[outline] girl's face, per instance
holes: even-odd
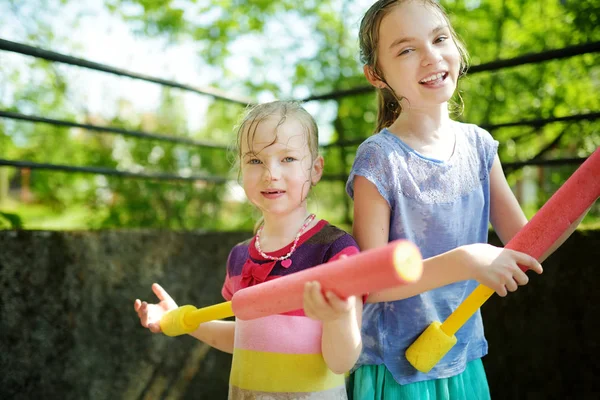
[[[282,215],[290,213],[306,206],[306,198],[312,184],[316,184],[321,177],[323,166],[323,160],[320,156],[313,160],[310,151],[306,129],[301,123],[292,117],[288,116],[283,124],[279,125],[282,117],[272,116],[260,122],[258,126],[246,128],[242,134],[241,149],[241,168],[243,188],[249,200],[265,214]],[[247,142],[250,134],[250,146]]]
[[[395,7],[382,19],[379,30],[378,57],[379,68],[383,77],[399,98],[405,98],[408,103],[402,103],[403,109],[426,108],[447,102],[452,96],[456,88],[460,65],[460,53],[452,38],[447,22],[439,12],[418,1],[407,1]],[[372,84],[382,88],[383,82],[367,75]]]

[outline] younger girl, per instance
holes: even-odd
[[[310,190],[321,178],[324,162],[318,151],[317,125],[311,116],[297,103],[278,101],[257,106],[249,111],[239,128],[237,144],[243,187],[248,198],[262,213],[263,221],[255,236],[235,246],[228,257],[226,279],[221,293],[229,301],[237,290],[299,271],[359,252],[352,236],[307,212],[307,197]],[[360,331],[362,304],[353,297],[343,300],[328,291],[324,296],[317,281],[305,284],[303,310],[246,321],[238,319],[234,322],[217,321],[201,324],[192,336],[216,348],[233,354],[229,399],[252,399],[259,398],[278,399],[346,399],[344,375],[354,364],[361,350]],[[153,284],[153,290],[161,302],[156,305],[136,300],[134,306],[142,325],[154,332],[160,332],[159,322],[163,314],[178,306],[159,285]]]
[[[379,92],[379,109],[377,133],[360,145],[347,185],[347,191],[354,200],[354,236],[363,251],[400,238],[411,240],[419,247],[425,259],[423,277],[415,284],[371,294],[365,306],[362,329],[364,348],[354,373],[351,391],[356,399],[487,399],[490,395],[481,359],[488,351],[480,313],[476,313],[457,333],[458,344],[428,373],[420,373],[410,365],[405,356],[406,348],[434,321],[444,321],[473,290],[479,281],[503,296],[528,282],[528,277],[518,267],[517,263],[541,273],[541,264],[526,254],[486,245],[489,221],[503,242],[509,241],[527,222],[505,179],[497,154],[498,143],[484,130],[474,125],[456,122],[449,118],[448,102],[455,92],[458,80],[467,70],[467,55],[442,8],[433,0],[379,0],[374,3],[362,19],[360,30],[360,44],[365,76]]]

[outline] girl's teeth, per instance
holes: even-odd
[[[440,79],[444,76],[444,73],[440,73],[436,74],[424,79],[420,82],[425,83],[435,80]]]

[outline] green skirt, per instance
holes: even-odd
[[[475,400],[490,400],[490,394],[486,376],[481,358],[468,363],[464,372],[453,377],[417,382],[405,385],[397,383],[385,365],[365,365],[358,368],[350,377],[348,384],[348,396],[350,400]]]

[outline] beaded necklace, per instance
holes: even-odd
[[[295,238],[292,246],[290,250],[286,255],[279,257],[274,257],[269,255],[265,253],[261,250],[260,241],[260,235],[264,226],[263,224],[258,230],[256,234],[255,247],[256,249],[263,258],[268,259],[275,261],[282,261],[288,259],[294,252],[301,236],[304,232],[308,225],[312,222],[315,217],[315,214],[310,214],[298,232]]]

